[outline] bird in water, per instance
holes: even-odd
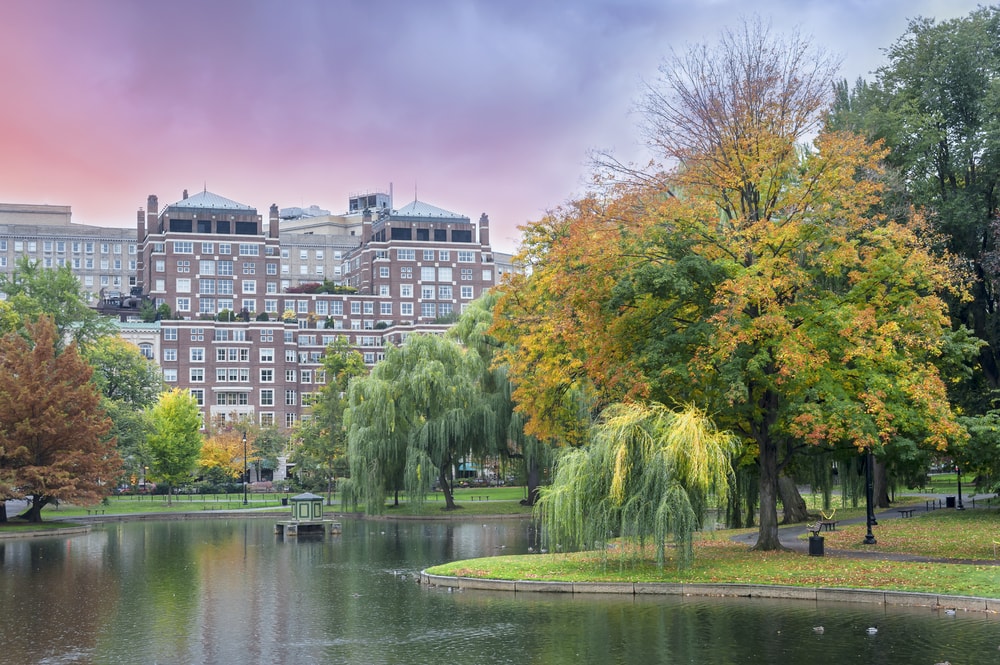
[[[954,615],[956,614],[956,610],[954,609],[946,609],[945,612],[946,615]]]
[[[870,627],[869,626],[866,630],[867,634],[872,635],[873,635],[877,634],[878,630],[878,628],[874,626]]]
[[[823,626],[816,626],[812,628],[813,632],[818,634],[822,634],[826,631],[825,630]]]

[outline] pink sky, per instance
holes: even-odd
[[[669,49],[715,38],[720,27],[751,11],[771,19],[777,32],[798,28],[818,45],[844,57],[843,76],[853,81],[883,63],[881,51],[904,33],[907,17],[950,18],[967,14],[978,3],[961,0],[731,0],[621,0],[496,0],[385,0],[5,0],[0,9],[0,202],[71,205],[75,223],[129,227],[150,193],[168,204],[203,188],[266,212],[272,202],[282,207],[317,205],[335,212],[345,211],[349,194],[393,188],[397,208],[414,198],[477,219],[483,211],[491,217],[494,248],[512,252],[519,239],[518,227],[582,193],[589,175],[588,152],[609,148],[624,160],[645,159],[632,110],[644,81],[654,81],[658,64]]]

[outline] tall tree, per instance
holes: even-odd
[[[796,145],[819,122],[833,67],[797,38],[783,42],[757,21],[722,36],[718,48],[699,48],[666,61],[659,86],[651,89],[645,105],[652,142],[675,167],[642,180],[618,197],[629,206],[607,206],[619,213],[581,226],[571,219],[563,236],[554,236],[555,257],[572,252],[563,248],[591,241],[573,230],[601,230],[609,253],[621,257],[612,289],[591,289],[588,321],[570,318],[566,325],[574,330],[568,351],[557,347],[555,355],[574,358],[598,392],[647,394],[659,402],[694,403],[754,446],[759,470],[759,549],[779,549],[776,512],[779,473],[799,446],[848,443],[859,448],[878,448],[902,432],[941,449],[964,436],[952,414],[936,364],[943,355],[968,352],[964,333],[951,333],[939,293],[953,286],[953,275],[929,253],[918,217],[910,226],[883,220],[874,214],[882,184],[875,178],[883,152],[848,134],[820,134],[809,152]],[[588,256],[577,249],[577,258],[559,266],[567,275],[561,294],[585,294]],[[584,362],[603,343],[615,365]]]
[[[152,431],[148,439],[148,451],[151,462],[150,469],[154,478],[167,484],[168,504],[172,502],[172,489],[181,483],[189,480],[199,458],[203,442],[200,431],[202,424],[200,413],[196,400],[190,393],[182,389],[174,389],[161,394],[156,405],[151,408]]]
[[[100,396],[91,380],[92,369],[80,356],[74,343],[61,350],[55,325],[49,317],[43,316],[25,325],[23,333],[9,333],[0,338],[0,496],[31,496],[31,505],[25,515],[30,522],[41,522],[41,508],[54,501],[71,501],[92,505],[105,496],[120,471],[120,461],[113,441],[106,438],[111,424],[100,407]]]
[[[355,377],[367,375],[368,370],[360,353],[353,349],[344,336],[338,336],[327,348],[323,358],[323,372],[327,381],[317,393],[313,406],[313,418],[298,429],[297,434],[299,441],[293,452],[292,459],[296,466],[296,474],[305,481],[321,481],[327,489],[328,494],[332,494],[334,481],[338,469],[347,470],[347,437],[344,415],[347,408],[347,394],[350,381]]]
[[[444,494],[446,510],[456,510],[451,484],[452,468],[466,455],[479,453],[482,443],[495,428],[489,411],[481,400],[476,379],[481,371],[479,357],[452,341],[437,335],[411,335],[401,346],[389,348],[383,361],[377,364],[369,376],[352,380],[349,391],[348,438],[351,479],[364,499],[369,511],[381,512],[386,496],[401,482],[415,499],[420,500],[435,478]]]
[[[8,273],[0,273],[0,292],[5,293],[12,309],[24,321],[33,321],[43,314],[53,318],[57,331],[57,343],[62,344],[65,339],[71,338],[83,348],[102,336],[117,334],[113,323],[88,306],[89,297],[68,265],[55,269],[41,267],[38,261],[23,256],[18,259],[12,271]]]
[[[980,371],[962,396],[967,408],[980,411],[987,407],[991,390],[1000,388],[1000,262],[997,215],[1000,198],[1000,52],[1000,7],[980,7],[965,17],[939,23],[926,17],[911,20],[905,33],[887,49],[888,63],[877,71],[874,82],[859,80],[851,91],[842,83],[828,122],[829,127],[862,132],[872,140],[882,140],[889,149],[886,161],[898,176],[901,191],[921,209],[943,238],[944,245],[974,277],[970,287],[971,298],[957,297],[949,300],[955,325],[967,325],[986,343],[979,352]]]
[[[493,414],[494,431],[485,433],[483,448],[487,454],[518,460],[523,464],[527,487],[526,505],[536,505],[541,479],[541,471],[551,458],[551,448],[536,437],[525,432],[526,420],[522,413],[516,411],[513,395],[514,388],[510,380],[506,362],[501,361],[499,354],[502,346],[499,340],[490,333],[494,323],[494,312],[501,293],[496,290],[492,290],[471,303],[448,333],[449,337],[460,340],[462,344],[479,356],[481,371],[478,382],[486,408]]]
[[[125,471],[135,475],[147,464],[143,447],[149,432],[148,409],[153,405],[164,388],[161,372],[155,363],[142,355],[138,348],[119,337],[106,336],[98,339],[85,350],[84,357],[94,369],[93,380],[102,395],[102,407],[111,419],[112,427],[110,433],[116,440],[119,453],[125,464]]]

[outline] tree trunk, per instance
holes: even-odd
[[[534,506],[537,502],[541,477],[541,470],[536,459],[532,455],[526,462],[527,498],[521,502],[527,506]]]
[[[801,496],[793,479],[781,474],[778,479],[778,489],[783,506],[783,524],[792,524],[806,521],[809,517],[806,504],[804,500]]]
[[[874,488],[874,503],[879,508],[885,509],[890,507],[890,499],[888,491],[888,482],[887,469],[886,465],[879,461],[878,458],[873,458]]]
[[[761,551],[770,551],[784,549],[781,545],[778,536],[777,507],[777,488],[778,484],[777,457],[777,446],[768,436],[758,442],[760,453],[759,461],[760,481],[760,504],[758,540],[753,549]]]
[[[42,523],[41,509],[50,502],[48,498],[41,498],[37,495],[32,495],[32,500],[25,512],[20,515],[20,517],[32,523]]]
[[[6,500],[0,500],[0,523],[4,523],[8,521],[6,506]]]
[[[445,500],[445,510],[448,511],[456,510],[457,506],[454,501],[451,485],[449,484],[444,464],[439,472],[439,481]]]

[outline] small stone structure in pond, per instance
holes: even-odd
[[[275,526],[275,533],[280,536],[296,537],[300,535],[313,534],[324,535],[328,532],[332,534],[341,534],[341,522],[323,519],[323,497],[310,493],[304,493],[290,498],[289,502],[291,506],[291,519],[277,522]]]

